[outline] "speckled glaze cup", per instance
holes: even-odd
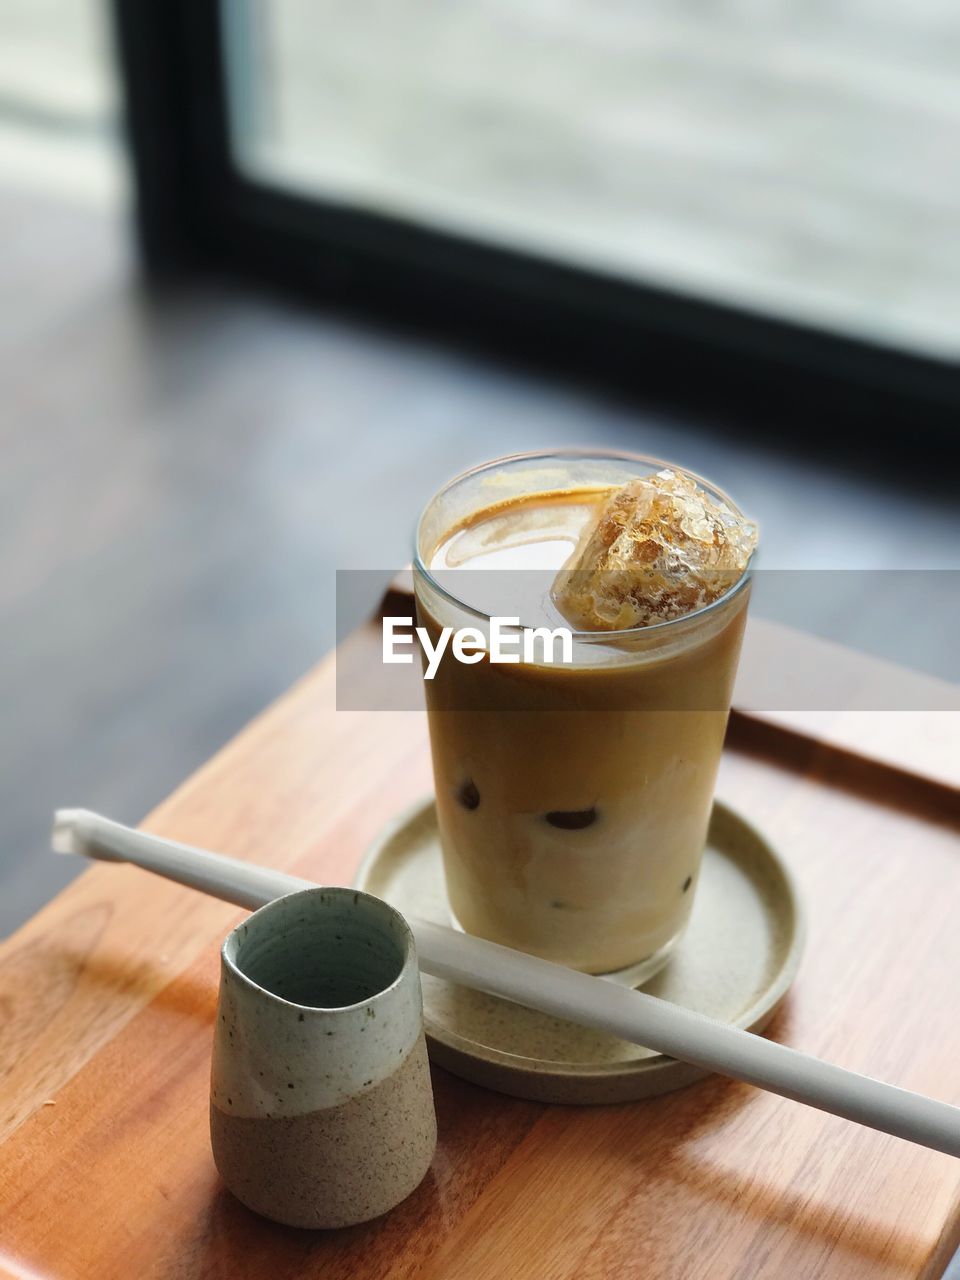
[[[318,888],[292,894],[263,906],[228,935],[221,950],[221,978],[212,1063],[210,1121],[214,1159],[225,1184],[246,1206],[275,1221],[299,1227],[332,1228],[364,1222],[390,1210],[418,1186],[431,1163],[436,1143],[436,1122],[422,1022],[422,997],[414,940],[406,921],[395,909],[372,895],[346,888]]]

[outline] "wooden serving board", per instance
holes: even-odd
[[[240,911],[130,868],[102,865],[88,871],[0,948],[0,1276],[56,1278],[304,1277],[532,1278],[649,1276],[661,1280],[937,1277],[960,1240],[960,1162],[718,1077],[648,1102],[597,1108],[552,1107],[497,1095],[433,1070],[441,1140],[431,1172],[414,1196],[383,1220],[341,1232],[312,1233],[273,1226],[244,1209],[220,1186],[208,1148],[207,1089],[219,942]],[[808,946],[797,983],[767,1034],[850,1067],[960,1104],[960,819],[956,791],[941,779],[886,765],[741,714],[733,719],[718,793],[773,839],[799,880],[809,915]],[[381,825],[430,787],[425,722],[418,712],[337,712],[331,656],[149,816],[147,830],[326,881],[346,883]],[[379,654],[379,634],[369,626],[346,642],[339,659],[359,671]]]

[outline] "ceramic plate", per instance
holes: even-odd
[[[666,966],[641,989],[739,1027],[759,1031],[766,1026],[795,976],[802,947],[802,914],[791,876],[765,838],[731,809],[718,802],[714,808],[699,886],[688,930]],[[423,975],[424,1017],[431,1059],[459,1076],[502,1092],[548,1102],[607,1103],[654,1096],[703,1078],[707,1072],[621,1040],[502,1000]],[[384,898],[406,915],[450,924],[434,803],[423,801],[383,832],[369,851],[358,872],[354,885]]]

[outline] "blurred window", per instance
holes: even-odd
[[[0,168],[6,183],[52,190],[100,202],[115,200],[123,187],[123,166],[117,138],[117,85],[110,53],[108,15],[104,0],[0,0]]]
[[[937,357],[955,356],[960,347],[960,180],[956,144],[960,115],[960,7],[951,0],[781,0],[777,2],[664,0],[400,0],[223,0],[233,156],[242,173],[255,180],[647,283]]]

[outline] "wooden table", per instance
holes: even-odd
[[[497,1095],[434,1070],[441,1140],[432,1171],[413,1197],[382,1221],[331,1234],[274,1227],[243,1208],[219,1184],[207,1142],[207,1084],[219,941],[242,912],[127,867],[94,866],[0,948],[0,1275],[21,1278],[337,1277],[524,1278],[643,1276],[656,1279],[937,1277],[960,1241],[960,1162],[717,1077],[651,1102],[601,1108],[550,1107]],[[798,982],[768,1034],[850,1067],[960,1104],[960,854],[958,793],[948,768],[926,769],[931,739],[910,719],[897,746],[887,712],[876,721],[878,754],[865,727],[820,742],[783,719],[740,712],[733,716],[718,792],[774,838],[795,872],[809,908],[809,939]],[[148,830],[330,882],[346,882],[381,825],[430,786],[425,724],[419,712],[337,712],[334,660],[331,656],[148,817]],[[353,636],[339,657],[361,669],[378,654],[379,632],[371,625]],[[946,712],[957,753],[957,713]]]

